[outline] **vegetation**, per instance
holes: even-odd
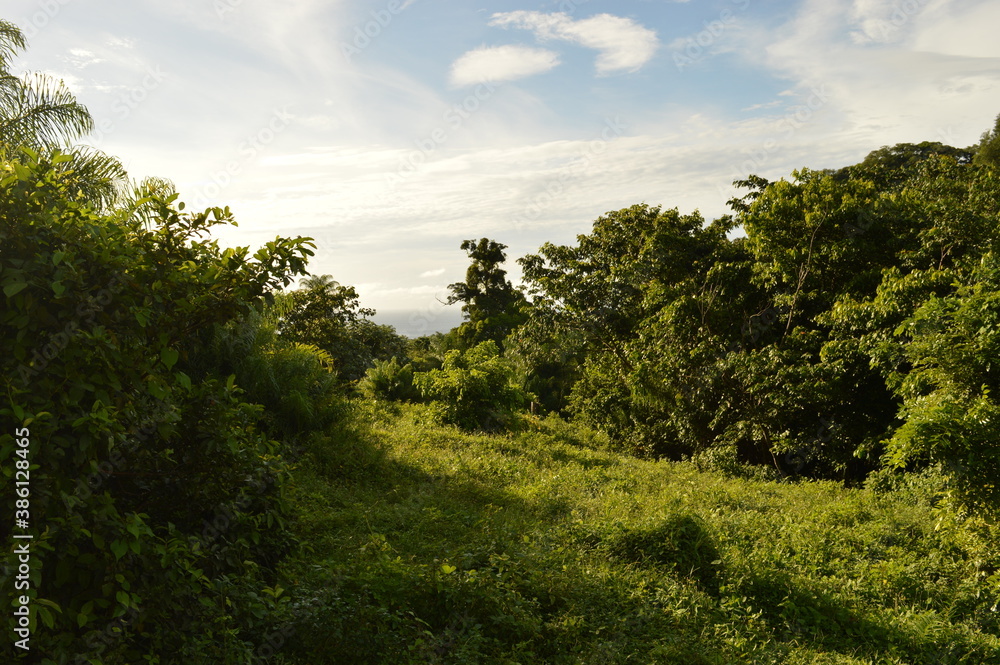
[[[644,460],[608,450],[606,438],[553,416],[531,420],[528,430],[509,436],[474,435],[435,425],[426,405],[392,406],[361,404],[357,428],[316,445],[298,473],[292,499],[300,514],[296,523],[310,554],[289,563],[285,576],[297,581],[286,609],[295,627],[284,652],[290,663],[761,663],[926,664],[999,662],[1000,630],[996,613],[998,544],[982,521],[939,507],[946,485],[940,472],[880,475],[865,488],[847,489],[832,481],[789,483],[728,477],[684,463]]]
[[[965,150],[930,142],[881,148],[857,165],[826,171],[801,170],[775,183],[751,175],[728,215],[713,221],[645,204],[606,213],[572,246],[545,245],[522,259],[524,291],[506,280],[504,244],[485,238],[460,244],[471,260],[466,280],[450,287],[468,320],[450,333],[408,340],[373,322],[354,288],[306,272],[315,245],[307,238],[277,238],[258,250],[219,247],[212,227],[234,221],[228,208],[188,212],[165,181],[126,186],[123,172],[105,178],[90,167],[107,157],[67,146],[91,126],[88,112],[53,82],[9,75],[10,55],[25,45],[18,29],[0,21],[0,370],[4,506],[30,506],[31,572],[21,576],[16,553],[7,554],[0,585],[12,608],[28,598],[31,652],[3,642],[4,663],[464,663],[759,663],[926,664],[1000,662],[999,492],[1000,200],[995,128]],[[14,636],[19,617],[5,613],[5,633]]]

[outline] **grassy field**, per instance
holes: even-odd
[[[861,490],[824,482],[791,483],[698,470],[694,464],[646,461],[609,451],[600,437],[555,419],[530,422],[524,431],[510,436],[475,436],[432,424],[423,407],[356,404],[355,426],[311,441],[297,469],[292,493],[303,552],[285,568],[286,609],[293,626],[283,657],[287,663],[450,663],[461,664],[764,663],[885,664],[1000,663],[1000,616],[996,610],[998,549],[987,526],[940,505],[943,489],[937,476],[885,477]]]

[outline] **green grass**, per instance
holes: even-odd
[[[283,656],[286,663],[597,664],[628,663],[822,663],[827,664],[1000,663],[1000,623],[996,609],[998,549],[986,526],[937,506],[942,487],[934,475],[913,476],[888,491],[849,489],[829,482],[787,483],[746,480],[698,470],[691,464],[641,460],[607,450],[600,437],[557,420],[535,421],[515,436],[478,436],[435,425],[420,406],[387,407],[358,403],[357,426],[314,439],[296,471],[292,495],[303,551],[284,571],[290,632]]]

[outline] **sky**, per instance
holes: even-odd
[[[444,307],[448,284],[463,280],[468,263],[461,241],[484,236],[508,245],[508,275],[518,283],[517,259],[547,243],[572,244],[605,212],[641,203],[702,213],[707,221],[727,213],[733,181],[753,173],[770,179],[789,178],[796,168],[836,168],[857,162],[881,146],[930,140],[961,147],[975,144],[1000,111],[1000,2],[985,0],[203,0],[5,0],[0,17],[22,27],[30,44],[13,69],[43,72],[63,81],[91,111],[98,129],[83,141],[119,157],[133,177],[157,176],[171,179],[189,208],[229,205],[240,226],[217,229],[221,244],[257,247],[277,237],[310,236],[318,245],[309,270],[357,288],[363,306],[377,309],[376,319],[412,336],[448,329],[461,321],[459,306]]]

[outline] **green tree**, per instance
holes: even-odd
[[[54,162],[25,153],[19,162],[0,162],[0,387],[5,397],[0,413],[0,467],[5,475],[3,505],[13,506],[13,469],[28,466],[31,474],[32,584],[29,590],[35,631],[32,650],[44,654],[95,654],[94,644],[104,645],[103,662],[142,662],[169,654],[183,662],[204,663],[249,659],[273,615],[261,595],[288,545],[281,488],[288,471],[280,444],[260,430],[261,408],[245,400],[233,377],[213,375],[199,359],[200,344],[215,329],[261,305],[267,292],[289,285],[312,253],[309,239],[276,239],[252,255],[247,248],[224,249],[205,237],[215,224],[232,222],[228,209],[186,214],[170,200],[154,201],[158,213],[153,225],[98,213],[79,201],[73,180]],[[0,580],[4,597],[12,597],[12,576]],[[103,636],[112,624],[121,630],[110,644]],[[23,444],[13,438],[14,426],[28,431]],[[7,639],[3,659],[14,662]],[[8,614],[6,631],[11,635],[13,614]]]
[[[886,460],[890,465],[903,468],[921,468],[933,464],[941,465],[952,480],[955,497],[961,504],[981,510],[1000,510],[1000,373],[995,361],[1000,355],[1000,258],[989,252],[953,292],[943,297],[931,296],[896,331],[904,339],[903,354],[911,369],[899,382],[897,390],[903,402],[900,413],[903,423],[889,441]]]
[[[982,135],[981,140],[975,151],[975,156],[974,160],[977,165],[987,165],[995,167],[1000,167],[1000,114],[998,114],[993,128],[987,131]]]
[[[302,281],[302,288],[280,296],[282,311],[278,325],[278,333],[288,340],[317,347],[331,356],[337,373],[344,384],[359,382],[375,359],[403,358],[406,353],[406,342],[391,326],[379,325],[366,318],[375,315],[375,309],[361,307],[355,287],[341,285],[328,275],[310,277]]]
[[[93,131],[94,121],[87,108],[79,103],[63,82],[40,73],[17,76],[10,72],[13,57],[27,46],[22,31],[10,22],[0,20],[0,154],[7,159],[19,159],[19,148],[47,154],[57,150],[70,153],[72,159],[59,162],[58,167],[72,178],[72,183],[83,192],[84,197],[99,208],[108,208],[128,194],[126,172],[118,160],[94,148],[83,146],[70,147],[78,140]]]
[[[506,272],[502,267],[506,259],[505,250],[507,246],[486,238],[478,240],[464,240],[460,248],[467,252],[471,260],[464,282],[459,282],[448,285],[451,292],[446,302],[450,305],[463,302],[462,311],[467,320],[458,328],[458,335],[466,349],[484,341],[491,340],[502,347],[504,339],[515,327],[525,320],[524,312],[525,298],[506,278]]]
[[[591,234],[578,236],[577,247],[543,245],[537,254],[520,259],[532,297],[532,319],[546,318],[553,335],[577,341],[584,357],[569,403],[576,414],[609,433],[618,444],[647,453],[679,455],[688,449],[678,444],[675,434],[664,430],[666,402],[662,394],[673,390],[667,385],[672,377],[649,371],[650,341],[647,334],[663,346],[652,326],[665,307],[687,296],[696,320],[707,333],[713,308],[723,308],[718,274],[710,275],[712,267],[730,249],[726,234],[731,228],[729,217],[707,226],[699,213],[681,216],[677,210],[662,211],[659,207],[639,205],[604,215],[596,221]]]

